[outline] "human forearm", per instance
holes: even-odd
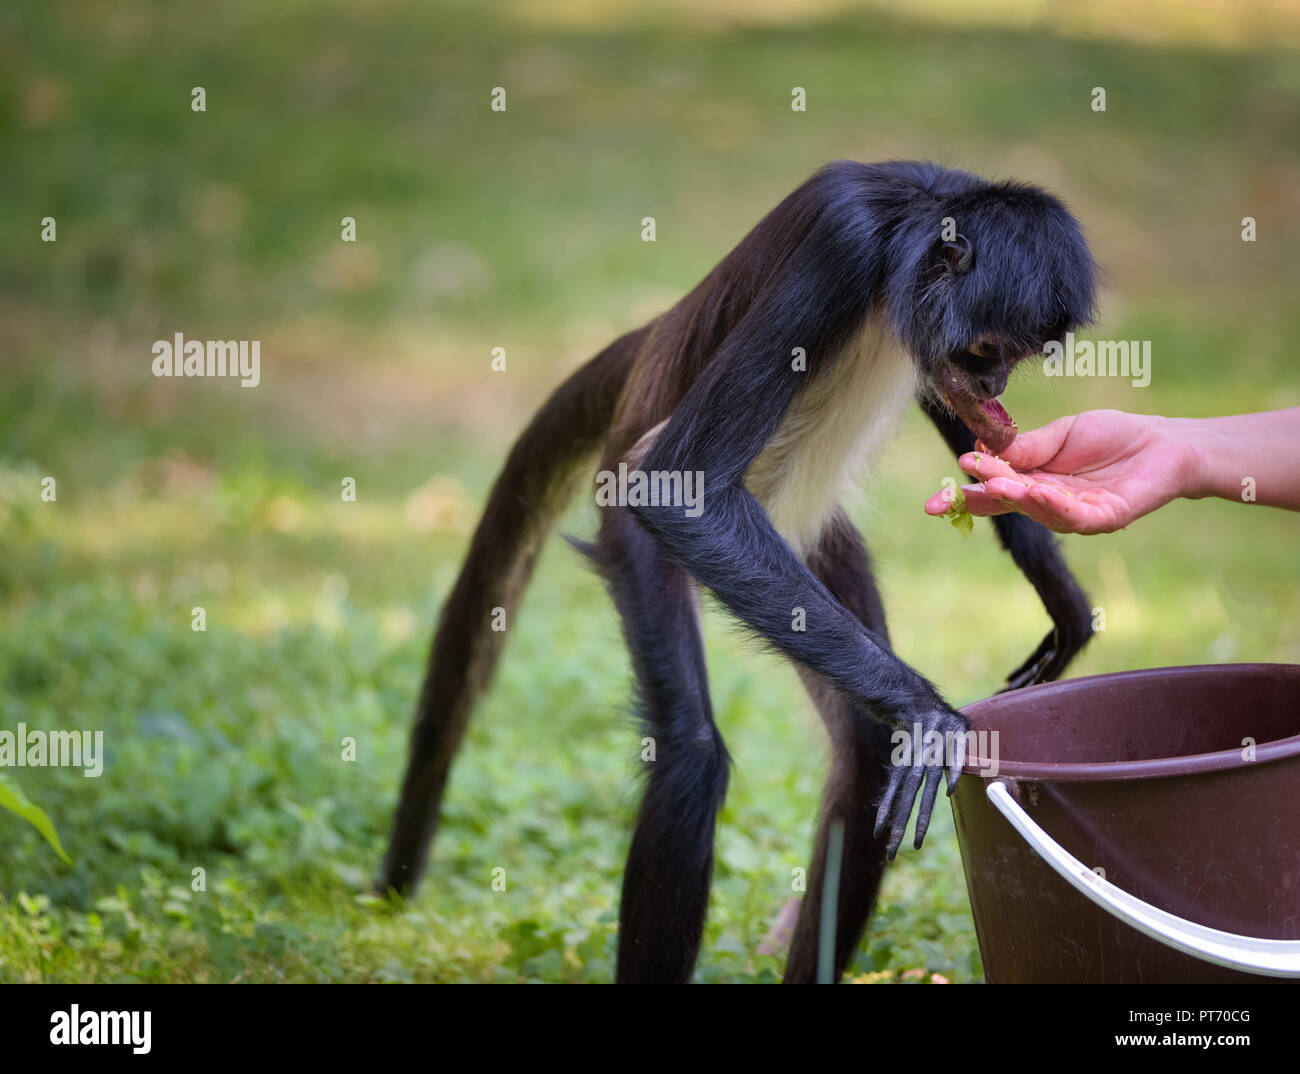
[[[1181,495],[1190,498],[1217,497],[1238,502],[1251,502],[1300,511],[1300,407],[1285,410],[1203,419],[1170,419],[1169,433],[1191,449],[1193,464],[1189,469]]]

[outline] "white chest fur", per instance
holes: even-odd
[[[772,440],[752,463],[746,475],[746,485],[765,508],[777,529],[800,554],[815,540],[825,522],[864,470],[867,458],[894,429],[915,389],[913,360],[872,320],[847,346],[826,375],[816,377],[798,394]]]

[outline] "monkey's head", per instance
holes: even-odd
[[[902,243],[906,263],[895,273],[889,301],[896,329],[918,364],[922,390],[951,408],[992,453],[1000,453],[1015,439],[1016,425],[999,400],[1013,368],[1022,361],[1041,354],[1048,343],[1093,320],[1097,270],[1078,223],[1060,201],[1036,187],[1010,183],[993,184],[962,173],[950,173],[970,182],[963,189],[939,193],[939,211],[928,219],[929,234],[914,233]]]

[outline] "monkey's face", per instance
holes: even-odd
[[[890,296],[900,333],[917,361],[923,390],[952,409],[990,452],[1000,453],[1016,438],[1016,424],[1000,401],[1012,370],[1024,360],[1041,354],[1049,341],[1064,339],[1065,333],[1092,320],[1096,269],[1077,222],[1058,200],[1031,186],[981,183],[946,203],[944,217],[955,223],[957,231],[936,241],[933,232],[913,245],[910,280]]]

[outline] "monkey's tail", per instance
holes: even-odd
[[[488,685],[505,643],[506,631],[493,629],[493,616],[512,616],[527,586],[546,535],[570,499],[581,463],[598,450],[610,427],[618,399],[638,349],[643,330],[621,337],[562,383],[517,440],[494,486],[453,590],[443,606],[417,710],[408,765],[378,889],[409,893],[418,883],[436,827],[441,800],[454,755],[464,735],[475,702]]]

